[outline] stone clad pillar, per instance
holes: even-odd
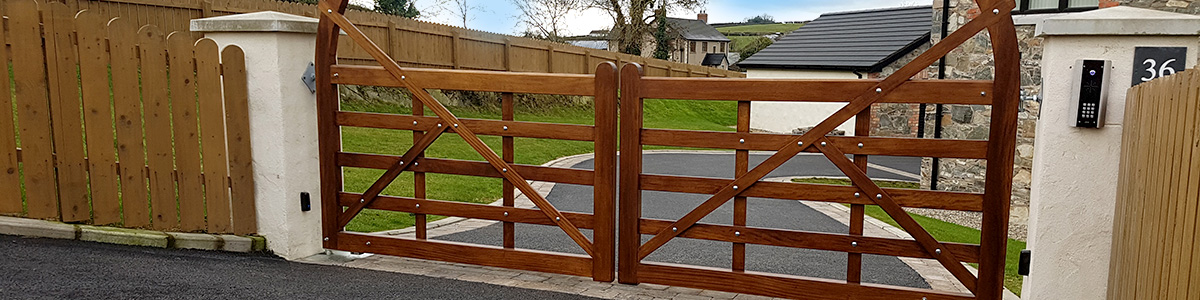
[[[308,66],[314,59],[317,19],[269,11],[191,20],[191,31],[204,33],[206,37],[215,40],[222,48],[228,45],[237,45],[245,51],[249,93],[250,130],[257,206],[258,233],[266,238],[268,249],[287,259],[298,259],[321,252],[321,207],[320,203],[315,95],[308,89],[301,79]],[[310,211],[302,211],[300,198],[302,193],[309,193],[312,202]]]
[[[1126,96],[1133,74],[1135,47],[1187,47],[1187,67],[1195,66],[1200,40],[1200,17],[1131,7],[1115,7],[1048,18],[1037,29],[1039,35],[1045,38],[1042,65],[1043,91],[1044,98],[1035,142],[1028,240],[1028,248],[1032,250],[1031,274],[1024,281],[1022,299],[1106,299],[1114,214]],[[1111,77],[1108,86],[1107,111],[1103,127],[1099,129],[1071,127],[1075,120],[1070,110],[1074,65],[1078,59],[1098,59],[1112,61]]]

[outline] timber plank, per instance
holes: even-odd
[[[185,32],[171,32],[167,37],[171,115],[174,143],[176,177],[178,192],[180,228],[184,231],[201,231],[206,229],[205,201],[201,163],[200,137],[197,116],[197,85],[194,40]]]
[[[138,30],[141,59],[141,81],[145,126],[146,148],[149,173],[151,218],[154,229],[164,230],[179,227],[179,222],[174,175],[174,161],[173,156],[170,101],[167,94],[167,76],[167,52],[166,38],[156,26],[146,25]]]
[[[767,228],[741,225],[727,225],[698,223],[691,228],[678,236],[685,238],[751,244],[845,252],[855,254],[871,254],[929,259],[935,257],[923,250],[916,241],[903,239],[894,239],[856,235]],[[964,262],[978,262],[979,245],[952,243],[944,243],[948,249],[960,255]],[[642,219],[639,224],[640,234],[653,234],[670,227],[671,220]],[[858,247],[851,246],[851,242],[858,242]],[[735,231],[741,235],[734,235]]]
[[[115,18],[108,23],[109,47],[111,63],[112,85],[117,143],[117,160],[125,163],[119,165],[122,209],[125,227],[146,227],[150,224],[149,201],[148,197],[145,148],[143,134],[142,106],[139,89],[139,63],[137,51],[137,34],[132,24],[127,19]]]
[[[110,63],[107,50],[105,26],[108,20],[93,12],[81,11],[76,16],[76,28],[80,59],[80,81],[82,90],[85,128],[91,191],[93,223],[100,225],[119,223],[122,219],[119,196],[119,180],[116,162],[116,151],[113,145],[115,140],[111,106],[108,67]]]
[[[62,222],[77,222],[91,220],[90,213],[88,179],[82,123],[82,105],[77,77],[79,58],[74,45],[74,11],[61,2],[48,2],[47,9],[43,9],[43,15],[47,76],[49,85],[51,126],[54,138],[55,164],[57,168],[59,206]]]
[[[531,250],[506,249],[501,247],[481,246],[443,241],[403,239],[344,232],[339,233],[340,247],[347,251],[367,253],[384,253],[416,258],[523,270],[581,276],[590,276],[592,263],[591,258],[579,255],[554,253]]]
[[[980,140],[962,140],[872,137],[851,136],[853,137],[829,136],[830,142],[847,154],[953,158],[982,159],[986,156],[988,142]],[[765,133],[731,132],[713,132],[686,130],[660,129],[642,129],[641,136],[644,145],[651,145],[700,148],[773,151],[788,145],[798,135]],[[807,149],[802,152],[817,153],[816,149]],[[860,142],[863,146],[859,147]]]
[[[588,96],[594,95],[594,77],[590,75],[528,73],[517,73],[486,71],[453,70],[403,68],[401,69],[412,84],[426,89],[436,89],[539,94],[573,95]],[[384,67],[368,66],[334,65],[329,70],[337,75],[332,78],[333,84],[348,84],[393,87],[405,87],[406,85],[395,78]]]
[[[719,100],[734,101],[785,101],[808,102],[849,102],[855,95],[879,85],[882,81],[876,79],[854,80],[743,79],[707,78],[676,78],[646,77],[642,97],[656,99]],[[882,98],[879,103],[918,103],[992,105],[992,99],[990,91],[994,88],[991,81],[953,80],[910,80],[904,82],[892,92]]]
[[[557,124],[501,120],[467,119],[460,119],[463,125],[471,128],[480,135],[568,140],[585,141],[594,141],[594,131],[593,126],[568,124]],[[376,113],[348,112],[337,112],[337,124],[341,126],[403,130],[430,131],[441,120],[437,117],[426,117]],[[447,132],[455,132],[454,128],[448,128]]]
[[[0,111],[0,132],[8,134],[0,134],[0,193],[11,196],[0,199],[0,214],[9,215],[20,215],[24,210],[19,168],[20,167],[17,155],[15,113],[13,109],[15,103],[11,93],[0,93],[0,107],[6,108]],[[10,72],[0,72],[0,90],[9,91],[13,90],[10,84]],[[9,56],[9,51],[0,51],[0,62],[6,65],[10,63]],[[8,44],[8,34],[0,34],[0,49],[6,49]],[[6,28],[6,22],[0,22],[0,33],[8,32]],[[0,6],[0,10],[6,7]]]
[[[227,133],[230,194],[233,223],[232,230],[234,234],[244,235],[257,232],[256,204],[250,131],[248,85],[245,64],[245,55],[242,49],[234,44],[224,48],[221,55],[222,77],[224,90],[225,120]]]
[[[60,217],[55,182],[55,168],[52,155],[54,150],[50,125],[50,104],[40,22],[39,2],[32,0],[7,1],[8,9],[17,110],[17,120],[22,149],[22,167],[28,218],[55,219]]]
[[[842,300],[847,299],[876,299],[883,300],[906,299],[926,299],[930,300],[951,299],[976,299],[969,294],[960,294],[933,290],[870,284],[850,284],[844,281],[818,278],[761,273],[749,271],[741,272],[731,272],[712,268],[647,262],[640,265],[638,272],[642,282],[647,283],[681,286],[694,288],[786,298]]]
[[[204,38],[195,42],[196,72],[199,103],[199,116],[203,162],[205,206],[207,211],[208,233],[232,233],[232,217],[228,178],[229,173],[226,143],[225,112],[220,71],[220,53],[216,42],[211,39]]]

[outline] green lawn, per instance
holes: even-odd
[[[916,214],[908,213],[938,241],[961,243],[979,244],[980,231],[975,229]],[[1007,245],[1007,251],[1005,267],[1005,287],[1014,293],[1020,296],[1023,277],[1017,274],[1017,266],[1021,250],[1025,249],[1027,243],[1009,238]],[[899,228],[899,225],[878,206],[866,206],[865,214]],[[850,185],[850,181],[846,179],[808,178],[799,178],[792,181],[798,182],[839,185]],[[906,182],[876,181],[877,186],[888,188],[919,188],[919,184]],[[978,264],[970,264],[974,267]]]
[[[778,32],[788,33],[797,29],[803,26],[803,24],[789,24],[778,23],[774,24],[765,24],[745,25],[725,27],[715,28],[720,32],[725,34],[736,33],[753,33],[770,34]]]
[[[644,109],[646,127],[655,128],[731,131],[736,122],[736,102],[715,101],[647,100]],[[436,174],[427,174],[427,197],[431,199],[489,204],[502,196],[502,181],[497,178],[490,178]],[[412,146],[412,133],[408,131],[347,127],[342,128],[344,150],[350,152],[400,155]],[[560,157],[593,152],[593,146],[590,142],[516,138],[514,142],[516,164],[539,165]],[[414,217],[407,213],[372,210],[365,210],[346,227],[350,231],[371,232],[408,227],[414,225]],[[583,124],[592,124],[593,112],[589,109],[571,108],[531,111],[518,108],[514,118],[519,121]],[[457,135],[445,134],[426,151],[428,157],[483,161],[482,157],[471,148]],[[345,190],[352,192],[363,192],[382,174],[382,170],[347,168],[344,173]],[[413,196],[413,174],[405,172],[383,191],[384,195]],[[412,113],[409,108],[376,104],[343,104],[343,110],[406,114]],[[500,119],[500,112],[496,110],[450,107],[459,118]],[[500,149],[502,138],[493,136],[479,136],[483,141],[494,149]],[[430,216],[431,221],[442,217]]]

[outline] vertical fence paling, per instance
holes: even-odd
[[[47,5],[49,9],[43,9],[43,15],[46,64],[48,76],[53,139],[57,172],[60,218],[64,221],[81,221],[90,219],[88,199],[87,173],[85,168],[82,132],[82,123],[80,119],[81,105],[77,77],[78,55],[72,41],[73,19],[75,12],[62,3],[52,2]]]
[[[1136,86],[1128,91],[1117,202],[1114,221],[1109,290],[1109,299],[1183,299],[1200,293],[1200,268],[1200,238],[1196,235],[1196,219],[1200,214],[1200,130],[1200,83],[1200,74],[1191,70]]]
[[[93,219],[96,224],[105,224],[120,223],[121,217],[115,149],[113,145],[115,138],[112,123],[112,108],[110,104],[108,65],[109,59],[106,49],[105,20],[95,13],[86,11],[77,14],[76,25],[80,58],[80,79],[84,100],[84,119],[86,132],[87,146],[92,201]]]
[[[153,26],[135,27],[136,21],[167,17],[152,9],[128,19],[105,17],[106,8],[29,0],[12,0],[3,5],[9,20],[0,31],[0,44],[10,44],[15,100],[7,93],[0,94],[0,103],[10,106],[0,114],[0,130],[17,134],[0,134],[0,200],[0,214],[127,227],[248,234],[256,231],[245,64],[242,50],[232,45],[221,51],[212,39],[197,40],[185,32],[167,33]],[[9,72],[0,73],[0,86],[9,87]],[[0,62],[10,63],[9,51],[0,53]]]
[[[55,186],[53,158],[53,144],[50,128],[49,104],[50,100],[47,89],[45,61],[42,43],[38,3],[31,1],[8,1],[8,9],[13,58],[12,62],[16,87],[17,122],[19,126],[20,145],[23,149],[21,170],[24,178],[25,196],[28,216],[34,218],[59,218]]]
[[[0,214],[14,214],[23,212],[23,206],[21,202],[21,189],[19,168],[15,135],[9,134],[0,134],[0,194],[9,195],[10,201],[0,201]],[[6,108],[13,107],[13,101],[12,94],[7,91],[11,91],[9,72],[0,72],[0,89],[6,92],[0,93],[0,107]],[[13,110],[9,109],[0,109],[0,132],[14,133],[16,129],[14,121]],[[7,45],[8,37],[3,33],[7,31],[5,22],[0,22],[0,46]],[[0,51],[0,63],[4,63],[6,67],[9,60],[9,51]],[[0,9],[5,9],[4,5],[0,5]]]

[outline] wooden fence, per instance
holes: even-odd
[[[0,94],[0,120],[0,156],[0,194],[0,213],[73,222],[173,230],[247,234],[256,231],[253,183],[248,132],[247,86],[243,50],[233,45],[221,51],[212,39],[194,40],[189,34],[165,32],[151,25],[138,28],[133,20],[112,19],[90,11],[79,12],[61,3],[41,3],[34,0],[6,0],[4,7],[10,18],[0,38],[12,45],[10,52],[0,51],[0,63],[11,64],[14,87],[10,87],[9,72],[0,72],[0,88],[13,91]]]
[[[1200,237],[1196,229],[1200,203],[1200,72],[1189,70],[1168,77],[1141,84],[1129,90],[1125,116],[1117,202],[1114,219],[1113,240],[1109,280],[1109,299],[1193,299],[1200,294]]]
[[[403,66],[408,67],[585,74],[594,71],[595,66],[603,62],[625,63],[634,62],[643,65],[648,76],[697,77],[745,77],[742,73],[721,69],[678,63],[607,51],[485,32],[370,12],[350,10],[345,14],[369,37]],[[315,5],[267,0],[62,0],[72,9],[93,11],[105,17],[122,17],[139,24],[154,25],[165,31],[188,31],[191,19],[269,10],[317,18],[317,10]],[[344,39],[339,46],[339,56],[345,64],[375,64],[374,60],[359,47]],[[193,38],[200,38],[200,33],[192,33]]]

